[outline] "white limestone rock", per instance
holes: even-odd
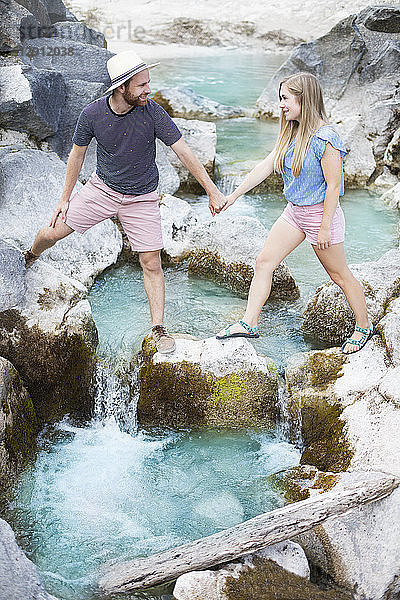
[[[304,330],[319,339],[334,345],[339,345],[352,333],[354,326],[354,317],[343,293],[337,285],[331,281],[319,287],[308,303],[304,313],[304,321],[303,326]],[[350,265],[350,269],[363,286],[369,315],[372,321],[376,323],[382,318],[388,303],[400,293],[400,249],[391,249],[376,261],[363,263],[356,265]]]
[[[391,169],[393,169],[398,172],[400,171],[400,127],[395,132],[385,152],[384,159],[385,164]]]
[[[19,246],[21,250],[30,248],[39,229],[49,224],[50,219],[61,197],[64,185],[66,166],[55,154],[31,149],[21,149],[0,155],[0,193],[2,200],[2,208],[0,212],[0,228],[4,239]],[[97,274],[116,261],[122,246],[122,239],[117,227],[109,219],[82,235],[74,233],[58,243],[40,257],[39,261],[52,266],[64,274],[77,280],[86,285],[90,284]],[[78,182],[75,191],[83,187]]]
[[[199,220],[195,212],[187,201],[178,198],[166,193],[160,200],[160,206],[162,230],[164,245],[164,250],[171,259],[179,261],[186,257],[192,249],[191,231],[197,226]]]
[[[157,91],[153,99],[164,108],[171,117],[189,119],[197,119],[207,121],[245,116],[245,109],[224,105],[209,98],[196,93],[191,87],[171,87],[169,88],[163,88]]]
[[[385,194],[394,188],[395,185],[399,183],[399,179],[385,166],[383,169],[382,174],[376,178],[374,182],[368,187],[376,193],[384,195]]]
[[[177,170],[173,167],[168,158],[164,144],[158,140],[156,140],[156,163],[159,173],[159,179],[158,192],[161,196],[165,194],[173,195],[180,187],[180,179]]]
[[[26,287],[24,269],[24,260],[22,254],[14,247],[0,239],[0,312],[13,307],[21,301],[25,293]]]
[[[390,303],[383,319],[379,322],[378,329],[382,336],[388,352],[394,365],[399,366],[400,364],[400,298],[397,298]],[[400,387],[400,379],[399,381],[399,389]]]
[[[382,196],[382,200],[392,208],[396,209],[400,209],[400,182],[395,185]]]

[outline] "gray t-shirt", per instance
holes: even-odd
[[[149,99],[144,107],[133,107],[129,112],[119,116],[110,108],[109,97],[103,97],[86,106],[79,116],[72,140],[74,144],[86,147],[94,136],[97,141],[97,162],[96,173],[109,187],[118,192],[125,194],[140,195],[154,191],[158,187],[159,173],[155,162],[156,148],[155,140],[158,138],[169,146],[173,144],[180,139],[182,135],[178,128],[164,109],[154,101]]]

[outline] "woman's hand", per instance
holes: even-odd
[[[224,211],[235,202],[236,198],[235,198],[233,193],[225,197],[226,199],[226,203],[224,207],[223,206],[222,211]]]
[[[321,225],[317,238],[317,248],[321,250],[323,250],[329,248],[331,244],[331,234],[330,227],[322,227]]]

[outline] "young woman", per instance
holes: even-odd
[[[270,293],[273,271],[290,252],[306,239],[311,243],[315,253],[332,280],[342,289],[355,315],[356,325],[354,333],[342,346],[343,353],[351,354],[360,350],[373,335],[374,329],[368,317],[363,289],[346,264],[344,245],[345,222],[343,212],[338,202],[339,198],[344,192],[342,160],[346,153],[345,147],[335,130],[328,124],[320,85],[316,77],[309,73],[301,72],[282,80],[279,88],[280,106],[280,132],[274,149],[260,164],[255,167],[233,193],[227,197],[227,203],[224,210],[234,203],[237,198],[259,184],[275,170],[282,174],[284,182],[284,194],[288,204],[271,229],[261,253],[257,257],[254,275],[251,283],[246,311],[242,320],[228,326],[217,335],[218,340],[236,337],[259,338],[257,323],[261,310]]]

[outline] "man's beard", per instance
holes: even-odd
[[[122,94],[123,97],[126,103],[127,103],[131,106],[138,106],[142,103],[141,102],[138,97],[135,96],[126,89]]]

